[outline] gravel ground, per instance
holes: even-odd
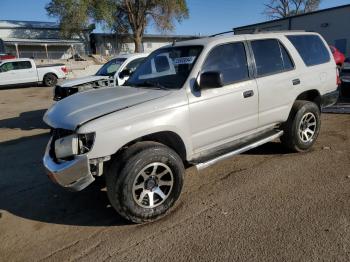
[[[49,181],[41,164],[41,160],[48,137],[48,130],[41,120],[46,108],[51,104],[52,89],[40,87],[0,90],[0,261],[70,260],[101,261],[194,261],[350,261],[350,114],[323,114],[320,137],[310,153],[293,154],[283,149],[278,142],[273,142],[213,166],[199,173],[193,168],[187,169],[184,191],[178,205],[169,216],[155,223],[143,225],[131,224],[119,217],[109,204],[101,183],[96,183],[79,193],[66,192]]]

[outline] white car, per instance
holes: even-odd
[[[149,54],[143,53],[135,53],[133,54],[123,54],[116,57],[112,59],[101,67],[95,75],[68,80],[64,81],[62,84],[56,86],[54,92],[54,100],[58,101],[66,97],[76,93],[96,88],[111,86],[122,86],[129,77],[129,76],[148,55]]]
[[[68,73],[66,66],[63,64],[36,65],[33,59],[10,59],[6,60],[0,61],[0,86],[8,86],[22,84],[38,83],[42,83],[46,86],[55,86],[57,82],[57,79],[61,79],[66,78],[66,74]]]

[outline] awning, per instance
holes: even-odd
[[[30,39],[12,38],[2,38],[4,44],[23,45],[31,45],[43,46],[47,45],[48,46],[52,45],[57,46],[64,46],[77,45],[81,45],[85,44],[81,41],[77,40],[73,40],[53,39]]]

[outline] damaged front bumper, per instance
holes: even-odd
[[[80,155],[74,156],[74,159],[68,161],[56,162],[50,155],[50,150],[51,140],[48,144],[43,160],[43,163],[46,169],[48,175],[51,180],[56,183],[68,190],[73,191],[81,191],[89,185],[95,180],[90,170],[89,160],[87,155]]]

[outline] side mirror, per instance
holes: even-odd
[[[119,78],[122,79],[126,77],[129,77],[131,74],[132,73],[130,69],[126,69],[122,70],[119,74]]]
[[[223,80],[223,75],[221,72],[215,71],[211,71],[209,72],[205,72],[200,75],[200,81],[199,86],[201,89],[210,88],[218,88],[223,86],[224,85]]]

